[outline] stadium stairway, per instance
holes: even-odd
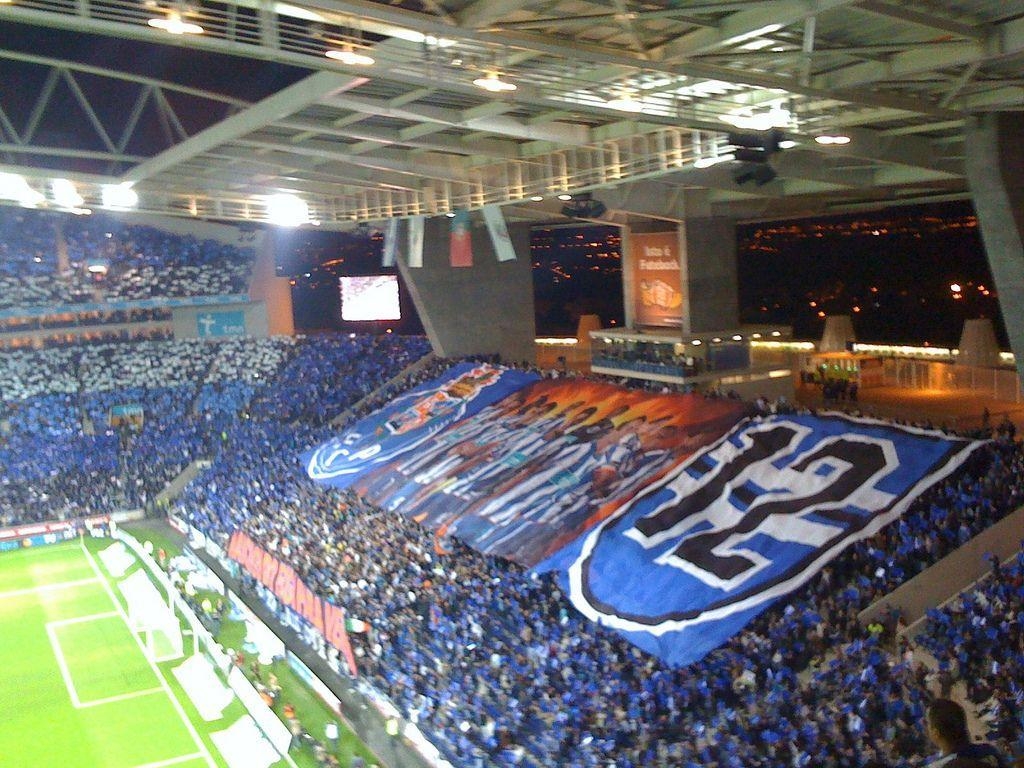
[[[1014,557],[1020,549],[1020,533],[1024,528],[1024,506],[1013,512],[890,593],[879,599],[860,612],[857,619],[865,626],[875,619],[882,619],[891,608],[900,611],[908,626],[904,634],[912,639],[923,625],[926,611],[944,604],[972,585],[990,570],[989,556],[994,555],[1002,562]]]
[[[199,473],[211,466],[211,461],[207,459],[198,459],[188,465],[172,480],[166,486],[155,498],[154,502],[157,509],[166,508]]]
[[[434,363],[436,359],[435,352],[430,352],[405,368],[375,390],[371,392],[332,419],[330,423],[334,426],[341,426],[347,423],[351,418],[353,413],[358,413],[366,404],[374,401],[382,391],[386,391],[390,388],[401,383],[407,378],[413,376]]]

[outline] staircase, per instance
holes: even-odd
[[[190,482],[202,471],[211,466],[211,461],[207,459],[198,459],[188,465],[156,496],[154,501],[158,509],[167,506],[179,495],[186,485]]]

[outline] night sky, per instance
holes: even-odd
[[[1006,336],[973,210],[968,202],[921,207],[905,207],[846,216],[741,225],[737,231],[741,322],[750,323],[781,323],[793,325],[796,338],[818,340],[828,314],[851,314],[858,338],[865,341],[956,346],[965,318],[993,317],[999,342],[1006,348]],[[580,314],[598,314],[605,326],[623,324],[620,238],[615,227],[557,225],[535,228],[531,240],[538,336],[573,334]],[[361,330],[341,322],[337,280],[339,274],[374,274],[389,271],[380,269],[381,235],[368,231],[358,235],[302,230],[276,233],[280,273],[292,276],[297,328],[308,330],[321,329]],[[397,332],[420,332],[411,300],[403,288],[403,322],[386,324]],[[961,285],[960,293],[950,290],[953,284]]]

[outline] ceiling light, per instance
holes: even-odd
[[[205,31],[200,25],[185,21],[181,17],[180,13],[171,10],[166,18],[157,17],[149,19],[147,23],[150,26],[175,35],[192,34],[201,34]]]
[[[349,44],[345,44],[340,50],[334,49],[330,49],[325,52],[325,56],[350,66],[371,66],[375,63],[375,59],[368,55],[357,51]]]
[[[605,106],[611,109],[630,112],[640,112],[643,108],[643,102],[630,93],[626,93],[605,102]]]
[[[703,157],[695,161],[694,162],[694,168],[706,168],[721,163],[733,161],[736,159],[734,153],[728,153],[710,157]]]
[[[14,200],[24,207],[35,207],[45,201],[45,196],[29,186],[25,178],[19,175],[8,173],[0,173],[0,199]]]
[[[117,185],[105,185],[102,189],[102,198],[104,207],[115,209],[125,209],[134,208],[138,203],[138,194],[135,192],[130,183],[124,183]]]
[[[780,141],[778,145],[779,149],[790,149],[798,146],[798,142],[793,140],[784,140]]]
[[[298,226],[309,221],[309,211],[307,203],[296,195],[283,193],[267,196],[265,203],[268,221],[273,224],[290,227]]]
[[[490,92],[506,92],[516,90],[517,86],[513,83],[502,80],[496,71],[488,72],[486,76],[477,78],[473,82],[474,85]]]
[[[454,211],[450,211],[446,212],[445,216],[449,218],[454,218],[456,214],[455,213]]]
[[[54,201],[62,208],[71,209],[78,208],[83,205],[84,200],[70,180],[64,179],[54,179],[51,183],[51,187]]]
[[[572,199],[572,195],[568,193],[562,193],[557,195],[557,199],[561,201],[568,201]]]
[[[530,200],[535,202],[539,202],[544,200],[544,197],[541,195],[534,195],[530,197]]]
[[[815,137],[815,142],[819,144],[827,146],[834,145],[844,145],[850,143],[851,139],[848,135],[842,134],[822,134]]]
[[[720,120],[741,129],[746,130],[764,131],[773,128],[784,128],[789,126],[792,116],[789,110],[776,107],[765,112],[755,113],[749,110],[728,114],[719,115]]]

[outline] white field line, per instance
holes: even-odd
[[[140,651],[160,681],[161,685],[198,748],[198,755],[204,759],[210,768],[218,768],[217,764],[181,706],[160,669],[150,657],[140,638],[131,629],[131,623],[121,604],[103,575],[94,559],[82,541],[81,548],[91,567],[100,581],[122,619],[132,635]]]
[[[79,699],[58,639],[54,627],[48,624],[45,628],[60,671],[71,701],[74,707],[79,708],[81,703]]]
[[[87,615],[66,619],[47,622],[46,627],[59,627],[109,618],[119,616],[115,611]]]
[[[196,753],[186,755],[161,761],[148,763],[133,767],[136,768],[164,768],[165,766],[169,766],[186,762],[203,757],[202,753]]]
[[[88,584],[95,583],[98,579],[94,577],[90,578],[73,581],[61,582],[52,584],[4,592],[0,592],[0,600],[3,600],[32,594],[36,594],[72,588]]]
[[[82,709],[108,704],[163,692],[162,686],[148,689],[104,698],[81,703],[77,708]]]

